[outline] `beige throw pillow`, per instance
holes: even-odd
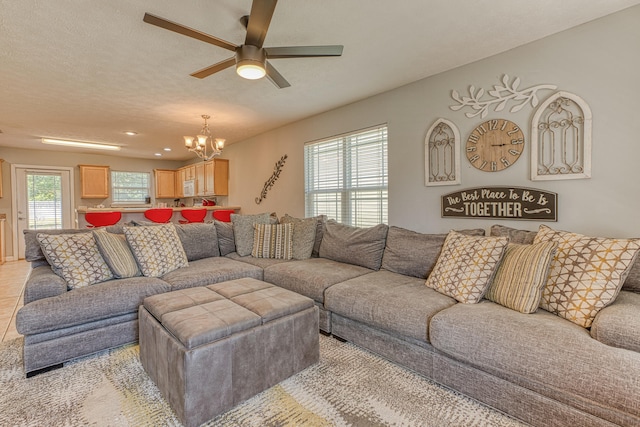
[[[586,328],[590,327],[598,311],[614,301],[640,249],[640,239],[622,239],[591,237],[576,233],[554,230],[542,224],[533,243],[553,241],[558,243],[556,254],[551,263],[548,279],[542,293],[540,307],[548,311]]]
[[[463,303],[476,303],[481,300],[493,278],[498,265],[502,258],[508,243],[508,237],[488,237],[468,236],[451,230],[446,238],[441,252],[435,265],[426,282],[427,286],[441,293],[449,296]]]
[[[293,253],[293,225],[289,223],[287,224],[254,224],[254,236],[253,247],[251,255],[257,258],[269,258],[291,260]]]
[[[152,226],[144,226],[124,227],[124,231],[126,238],[143,275],[150,277],[160,277],[167,273],[182,267],[188,266],[188,262],[187,257],[175,228],[175,226],[171,223]]]

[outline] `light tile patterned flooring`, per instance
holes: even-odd
[[[25,281],[30,270],[30,263],[20,259],[20,261],[10,261],[0,266],[0,342],[8,341],[21,336],[16,332],[15,321],[16,313],[23,304],[23,294]]]

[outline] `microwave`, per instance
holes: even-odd
[[[195,195],[195,180],[187,180],[185,181],[184,182],[183,193],[184,197],[194,197]]]

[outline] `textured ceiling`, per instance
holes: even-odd
[[[246,33],[238,18],[249,13],[252,0],[120,0],[98,1],[76,0],[0,0],[0,146],[61,150],[40,144],[41,136],[121,144],[120,156],[153,158],[156,151],[163,153],[163,159],[184,160],[193,157],[183,149],[182,135],[198,133],[202,123],[201,114],[210,114],[213,134],[233,143],[266,131],[483,58],[640,3],[640,0],[413,0],[279,0],[264,46],[344,44],[344,56],[336,58],[275,59],[272,63],[293,86],[279,90],[267,80],[249,81],[237,76],[233,67],[201,80],[188,74],[231,56],[229,51],[142,22],[146,11],[240,45]],[[123,134],[126,129],[139,132],[134,138]],[[171,153],[161,151],[164,147],[172,148]]]

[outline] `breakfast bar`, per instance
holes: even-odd
[[[77,228],[87,228],[90,224],[85,220],[85,215],[90,212],[121,212],[121,218],[118,223],[127,223],[131,221],[148,221],[144,214],[147,211],[154,208],[149,205],[144,207],[130,207],[106,208],[80,207],[76,209],[76,224]],[[173,211],[169,222],[179,223],[183,218],[181,212],[185,210],[207,210],[204,221],[213,220],[213,211],[232,211],[237,213],[241,210],[240,206],[195,206],[191,207],[170,207],[161,209],[169,209]]]

